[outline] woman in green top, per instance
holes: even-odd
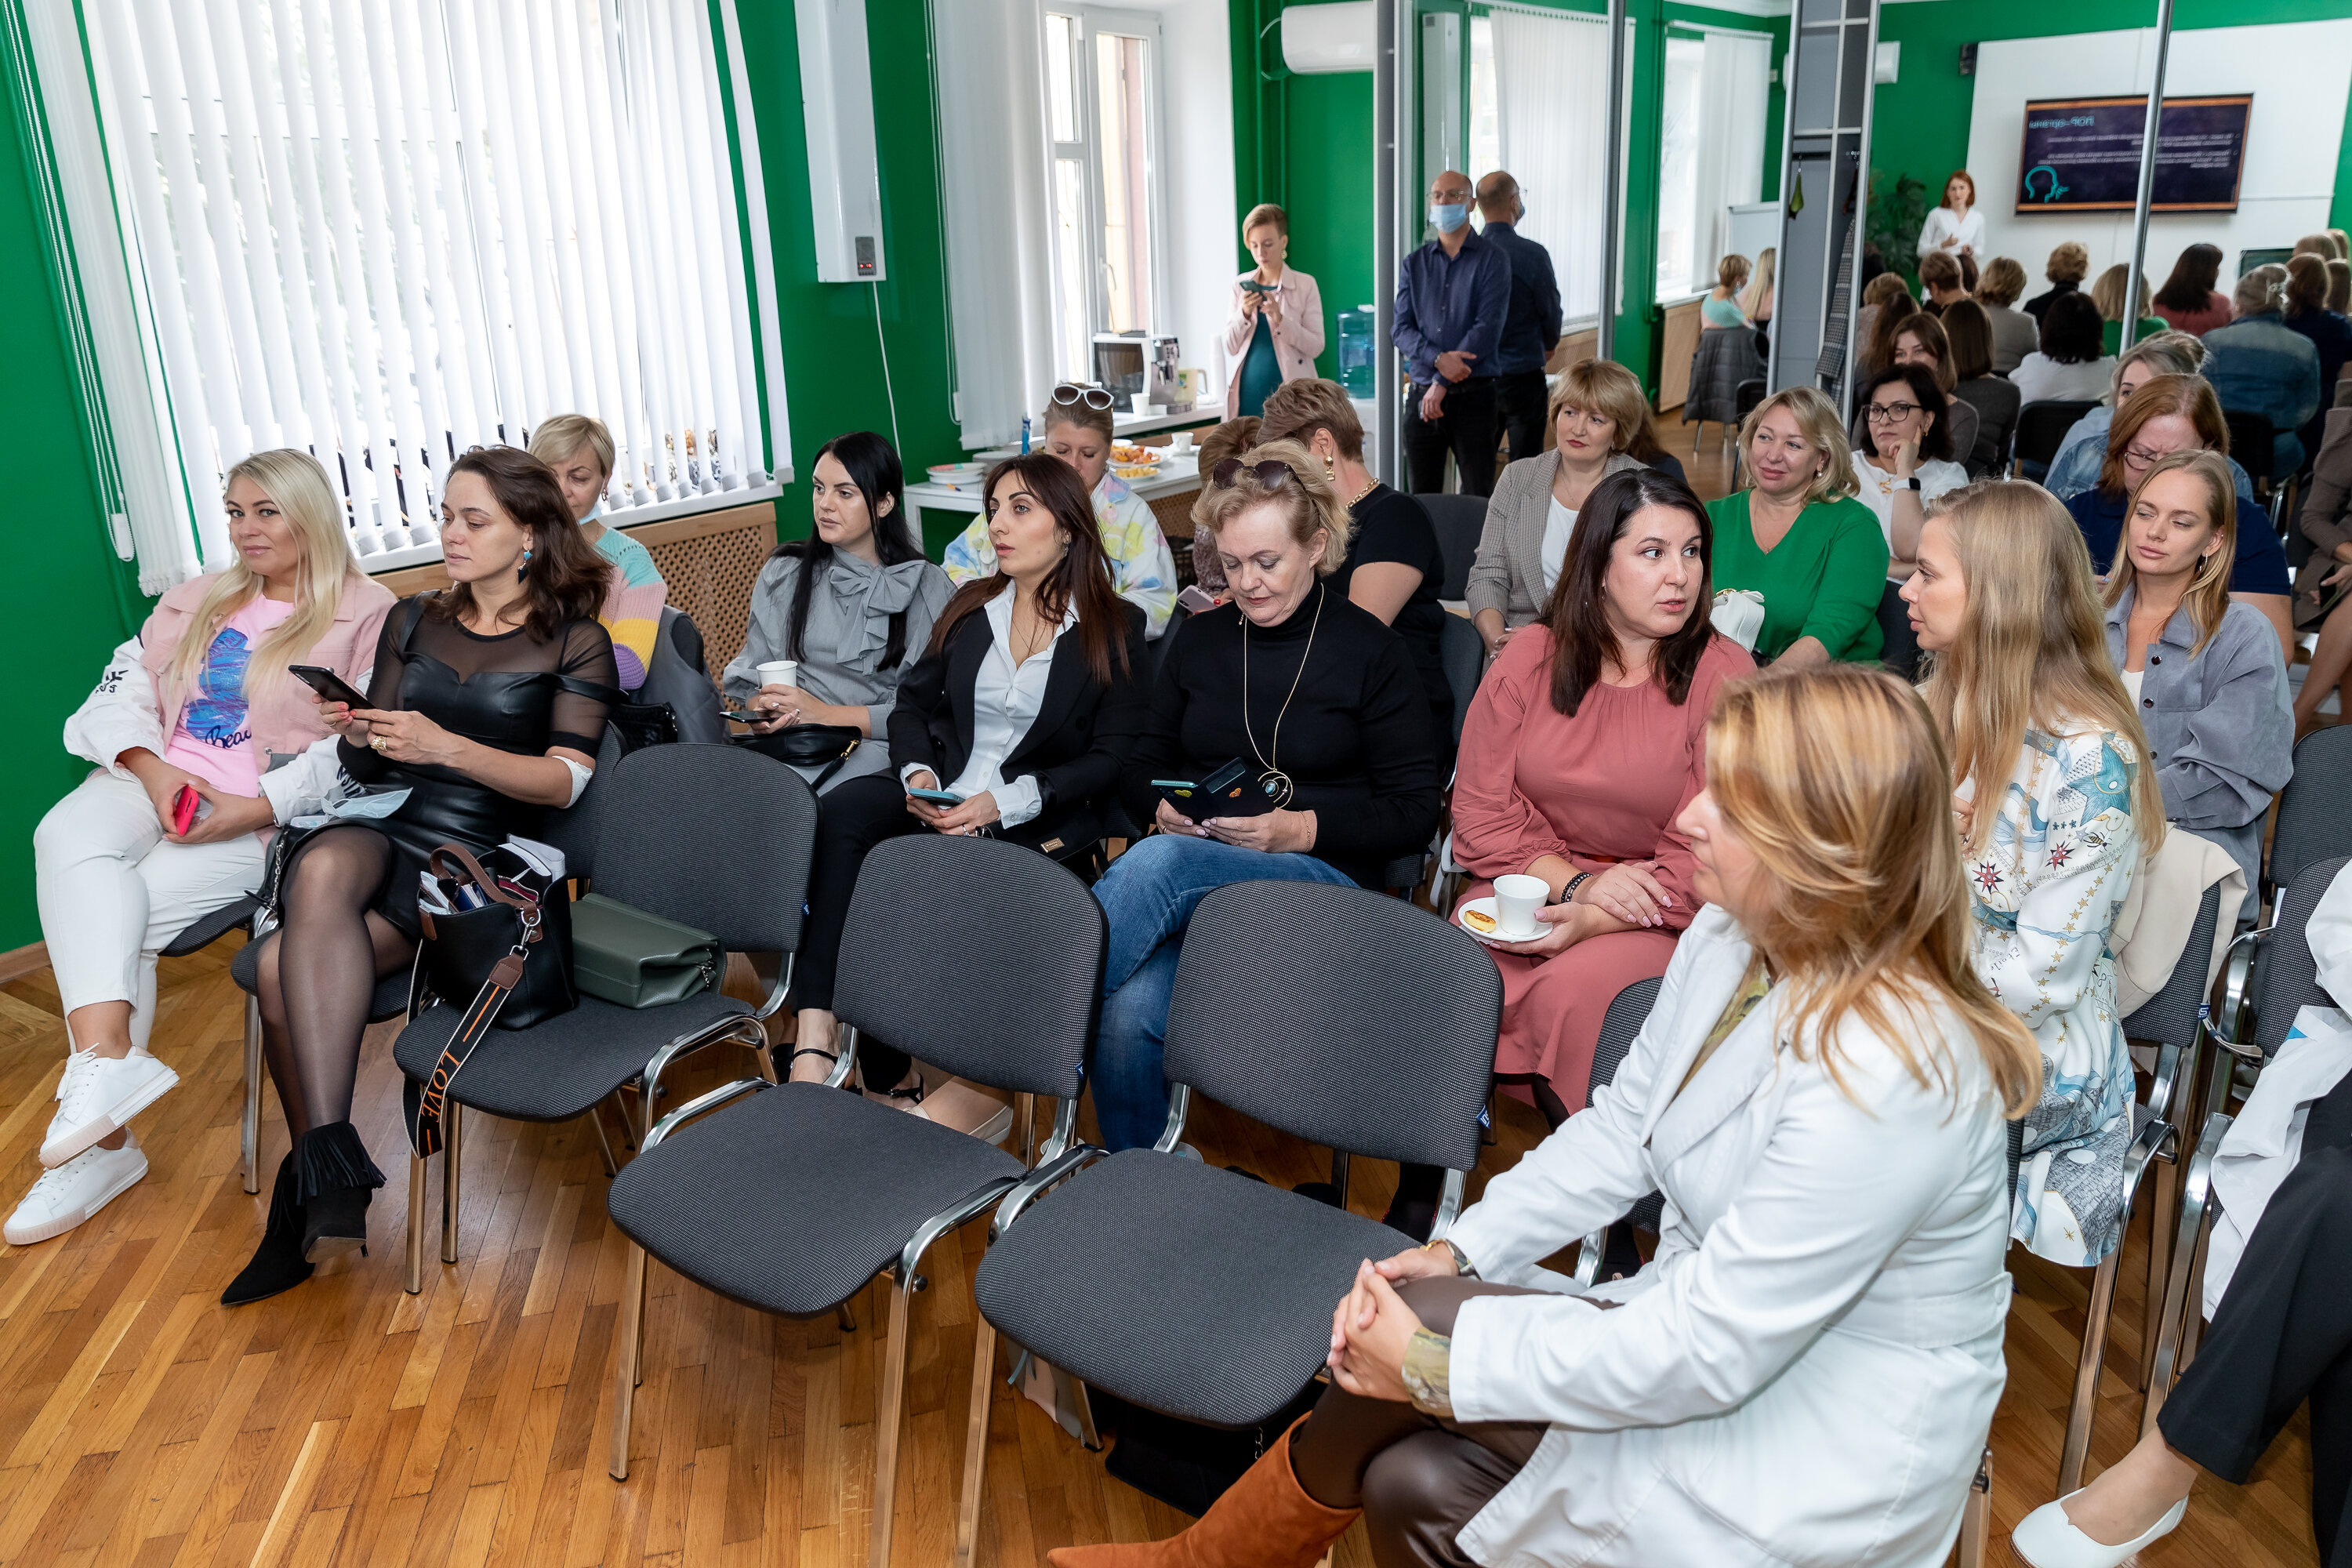
[[[1871,662],[1881,657],[1882,639],[1876,616],[1891,558],[1885,536],[1872,510],[1855,499],[1856,480],[1835,406],[1817,390],[1795,386],[1767,398],[1748,418],[1741,434],[1746,489],[1707,505],[1715,533],[1714,585],[1717,592],[1748,588],[1762,595],[1766,616],[1753,648],[1756,658],[1799,667],[1829,660]]]

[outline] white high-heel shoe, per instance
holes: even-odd
[[[2063,1510],[2064,1499],[2039,1507],[2021,1521],[2011,1538],[2014,1552],[2035,1568],[2116,1568],[2147,1546],[2175,1530],[2184,1519],[2189,1499],[2185,1497],[2166,1511],[2157,1523],[2133,1540],[2114,1546],[2096,1542],[2072,1522]]]

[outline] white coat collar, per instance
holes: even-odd
[[[1780,996],[1777,987],[1726,1038],[1698,1077],[1675,1094],[1717,1018],[1739,989],[1754,951],[1745,933],[1727,911],[1710,905],[1701,910],[1681,941],[1703,940],[1710,950],[1684,991],[1669,1054],[1662,1059],[1642,1133],[1658,1169],[1691,1149],[1753,1098],[1758,1088],[1779,1065],[1776,1048]]]

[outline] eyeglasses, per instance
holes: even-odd
[[[2151,466],[2170,454],[2167,451],[2153,450],[2134,443],[2126,448],[2125,458],[2132,466],[2143,468]]]
[[[1255,465],[1245,465],[1240,458],[1229,458],[1216,465],[1212,473],[1213,486],[1220,489],[1236,486],[1244,471],[1254,475],[1259,485],[1269,490],[1279,489],[1294,478],[1293,470],[1287,463],[1278,460],[1266,460]]]
[[[1113,395],[1102,388],[1065,383],[1055,385],[1051,395],[1051,402],[1057,405],[1073,406],[1082,404],[1096,410],[1108,411],[1114,407]]]
[[[1874,403],[1867,408],[1867,417],[1871,423],[1894,423],[1921,411],[1921,405],[1908,403],[1879,404]]]

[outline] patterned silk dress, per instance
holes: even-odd
[[[2017,1180],[2011,1235],[2039,1255],[2070,1267],[2094,1266],[2119,1244],[2125,1158],[2131,1141],[2132,1070],[2115,1000],[2115,960],[2108,944],[2116,913],[2128,895],[2142,851],[2132,816],[2132,789],[2139,758],[2132,742],[2114,733],[2093,729],[2066,736],[2029,730],[2016,771],[2003,793],[1989,840],[1969,862],[1976,973],[2036,1037],[2042,1059],[2042,1088],[2024,1122],[2023,1158]]]

